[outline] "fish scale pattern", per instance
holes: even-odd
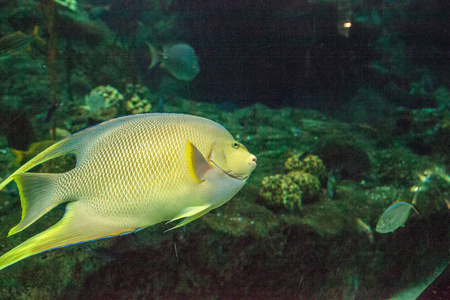
[[[119,220],[132,216],[137,219],[143,218],[154,219],[153,217],[166,218],[161,212],[169,210],[166,199],[175,199],[180,195],[186,195],[186,191],[195,183],[189,175],[187,168],[186,153],[186,142],[190,141],[197,147],[204,157],[208,157],[215,140],[225,138],[233,141],[232,137],[223,127],[212,121],[201,118],[191,118],[182,114],[182,120],[179,115],[170,116],[163,115],[137,119],[107,131],[91,145],[79,166],[65,174],[59,187],[63,187],[62,196],[82,201],[97,213]],[[152,216],[152,211],[158,211],[158,216]],[[195,193],[186,197],[196,197]]]

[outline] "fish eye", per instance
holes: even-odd
[[[235,141],[235,142],[232,143],[232,147],[235,149],[238,149],[240,147],[239,143]]]

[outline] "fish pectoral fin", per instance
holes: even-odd
[[[60,221],[48,229],[32,237],[0,257],[0,270],[25,258],[41,252],[57,248],[84,242],[105,238],[116,236],[128,232],[132,232],[137,228],[132,228],[113,224],[106,219],[96,215],[85,207],[81,202],[72,202],[67,205],[65,216]]]
[[[186,146],[186,156],[188,167],[189,173],[194,180],[199,183],[205,181],[207,172],[212,169],[212,167],[197,148],[189,141],[187,141]]]
[[[210,208],[212,206],[208,205],[201,205],[203,206],[198,206],[188,207],[184,209],[175,217],[167,222],[165,223],[167,224],[182,218],[187,218],[195,215],[201,212]]]
[[[212,209],[211,205],[203,205],[205,206],[201,206],[189,207],[185,209],[181,213],[171,220],[166,223],[166,224],[182,218],[186,218],[183,220],[175,226],[165,231],[165,232],[177,228],[181,227],[199,218],[207,213]]]

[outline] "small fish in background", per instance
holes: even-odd
[[[36,25],[33,30],[32,34],[28,35],[20,31],[10,34],[0,39],[0,61],[7,59],[15,55],[20,54],[29,49],[32,42],[35,41],[39,42],[41,44],[47,43],[41,38],[40,38],[38,34],[39,30],[38,26]]]
[[[198,62],[198,58],[193,48],[187,44],[181,43],[170,46],[164,46],[162,52],[157,50],[153,45],[147,42],[151,56],[151,60],[150,69],[159,64],[164,69],[174,77],[179,80],[192,81],[200,71]]]
[[[22,166],[0,184],[0,191],[13,180],[18,184],[23,212],[21,222],[10,230],[9,236],[20,232],[58,205],[67,202],[66,213],[60,221],[48,229],[32,237],[0,257],[0,270],[22,259],[41,252],[78,243],[132,233],[160,222],[183,220],[170,229],[183,226],[229,201],[243,186],[255,168],[257,159],[220,124],[205,118],[182,114],[155,113],[133,115],[110,120],[76,133],[47,148]],[[26,171],[44,162],[66,154],[76,154],[77,164],[72,170],[62,173],[34,173]]]
[[[376,226],[376,231],[380,233],[386,233],[395,231],[398,227],[404,227],[405,224],[409,216],[412,208],[418,215],[419,213],[415,207],[415,203],[417,198],[417,192],[412,204],[403,201],[397,202],[393,204],[385,210],[379,219]]]

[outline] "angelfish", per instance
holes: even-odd
[[[385,233],[392,232],[402,226],[403,228],[409,216],[412,208],[418,215],[419,213],[413,204],[407,202],[401,201],[393,204],[385,210],[379,219],[376,226],[376,231],[380,233]]]
[[[29,256],[51,249],[88,241],[130,233],[163,221],[184,219],[171,229],[185,225],[228,201],[241,189],[256,166],[256,158],[221,125],[208,119],[185,114],[140,114],[110,120],[72,135],[46,149],[17,170],[0,185],[0,189],[13,180],[18,184],[22,207],[22,221],[10,230],[9,236],[22,231],[46,213],[61,203],[68,202],[64,217],[52,227],[32,237],[0,257],[0,270]],[[70,171],[58,174],[30,173],[26,171],[46,161],[65,154],[76,154],[76,166]]]

